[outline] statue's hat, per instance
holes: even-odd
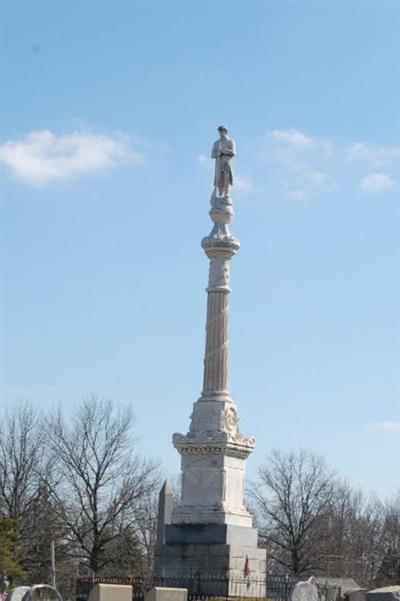
[[[226,125],[221,125],[218,127],[218,131],[223,131],[228,132],[228,129]]]

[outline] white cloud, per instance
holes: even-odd
[[[385,421],[375,422],[374,425],[377,429],[385,431],[394,432],[399,432],[400,434],[400,420],[396,421],[397,420],[389,420]]]
[[[264,177],[270,191],[275,195],[283,196],[292,200],[324,198],[345,189],[356,192],[355,187],[363,194],[374,193],[387,194],[400,185],[400,146],[364,143],[358,142],[347,144],[341,144],[332,139],[310,136],[298,129],[276,129],[267,133],[267,141],[261,153],[265,166]],[[257,180],[254,185],[258,189],[262,189],[262,185]]]
[[[351,145],[347,152],[347,159],[354,162],[362,162],[367,163],[373,167],[379,168],[393,164],[395,162],[400,161],[400,146],[373,146],[369,144],[357,142]]]
[[[304,150],[311,149],[314,145],[314,141],[309,137],[300,131],[294,128],[288,128],[290,129],[274,130],[269,133],[269,137],[273,140],[279,143],[290,147],[299,150]]]
[[[244,193],[252,193],[254,190],[254,185],[250,178],[244,175],[237,175],[236,174],[234,183],[237,190]]]
[[[1,147],[1,160],[11,171],[16,178],[30,185],[43,186],[59,181],[69,179],[76,176],[93,173],[98,171],[111,169],[123,163],[130,163],[136,166],[142,166],[145,162],[143,155],[131,149],[127,136],[119,134],[113,136],[86,132],[76,132],[58,135],[48,130],[33,131],[21,139],[7,141]]]
[[[206,156],[205,154],[200,154],[198,157],[198,163],[202,165],[207,164],[211,164],[211,157]]]
[[[376,193],[384,191],[395,186],[396,182],[390,175],[383,173],[374,173],[364,176],[361,180],[361,187],[364,191]]]
[[[328,175],[322,171],[315,169],[308,169],[304,171],[303,176],[310,184],[316,187],[322,186],[326,181],[328,179]]]
[[[328,180],[331,185],[329,172],[327,168],[334,147],[331,143],[311,137],[296,128],[271,130],[267,135],[268,143],[267,149],[263,156],[266,161],[273,166],[269,175],[269,186],[277,186],[278,194],[282,194],[288,199],[297,201],[302,200],[315,199],[326,187]]]
[[[307,190],[301,189],[290,189],[287,185],[286,193],[286,197],[291,200],[297,201],[301,201],[309,199],[311,195]]]

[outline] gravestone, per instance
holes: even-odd
[[[9,592],[7,597],[7,601],[22,601],[26,597],[25,601],[26,601],[30,598],[31,588],[32,587],[26,586],[20,586],[15,588]]]
[[[187,601],[188,592],[187,589],[181,588],[155,587],[154,587],[148,591],[145,597],[145,601]]]
[[[109,584],[97,583],[91,590],[89,594],[88,601],[132,601],[132,585],[127,585]]]
[[[346,601],[365,601],[365,589],[361,589],[360,585],[351,577],[318,576],[314,578],[315,582],[320,589],[326,593],[322,597],[329,596],[329,601],[336,601],[340,599],[346,599]]]
[[[31,589],[31,598],[30,596],[31,601],[62,601],[61,597],[56,589],[48,585],[44,584],[34,585]]]
[[[14,589],[9,593],[8,597],[8,601],[62,601],[61,597],[56,589],[48,585],[44,584],[39,584],[32,587],[25,586],[21,586]]]
[[[292,593],[291,601],[319,601],[318,587],[316,585],[314,577],[310,577],[307,581],[298,582],[294,587]]]

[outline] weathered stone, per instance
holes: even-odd
[[[314,577],[310,577],[307,581],[302,582],[298,582],[293,589],[292,594],[291,601],[319,601],[318,588],[316,583]]]
[[[211,154],[212,158],[216,159],[215,166],[214,183],[215,189],[219,191],[219,196],[224,196],[229,194],[229,189],[233,182],[234,178],[231,163],[236,154],[236,148],[235,141],[228,137],[228,131],[227,127],[222,125],[218,129],[221,138],[214,143]]]
[[[48,585],[44,584],[39,584],[32,587],[32,601],[62,601],[61,597],[56,589]]]
[[[154,587],[148,591],[145,597],[145,601],[187,601],[188,592],[186,588],[159,587]]]
[[[200,399],[194,404],[189,431],[186,435],[175,434],[172,442],[182,457],[182,501],[172,514],[172,524],[232,524],[252,528],[252,518],[243,504],[244,488],[245,460],[254,448],[254,438],[243,436],[240,431],[237,408],[230,395],[228,383],[229,312],[230,274],[230,261],[240,247],[240,242],[230,233],[229,226],[234,213],[228,185],[224,194],[218,195],[221,163],[226,164],[228,170],[230,158],[236,154],[235,143],[232,156],[225,148],[226,134],[225,128],[221,135],[221,141],[214,144],[212,155],[216,160],[216,170],[219,174],[214,183],[215,188],[211,198],[210,216],[214,226],[209,236],[203,239],[202,246],[210,262],[207,296],[206,345],[205,349],[203,387]]]
[[[333,593],[329,596],[333,598],[344,598],[348,601],[365,601],[365,590],[361,588],[359,584],[352,578],[348,577],[322,576],[315,576],[314,580],[317,586],[330,589]],[[332,594],[336,592],[336,597]]]
[[[159,545],[165,543],[165,529],[166,525],[170,524],[172,516],[173,508],[173,492],[169,482],[166,480],[163,485],[159,493],[158,512],[157,535],[157,544]]]
[[[31,597],[31,587],[27,586],[19,586],[10,591],[7,596],[7,600],[10,601],[21,601],[24,599],[27,601],[32,598]]]
[[[43,584],[39,584],[31,587],[25,586],[17,587],[10,592],[7,598],[11,601],[62,601],[61,597],[57,590],[49,585]]]
[[[253,528],[253,519],[244,504],[245,461],[255,446],[254,438],[241,435],[237,406],[230,396],[228,380],[230,261],[240,247],[240,242],[231,233],[229,227],[234,213],[229,191],[233,181],[230,162],[236,151],[235,145],[227,142],[225,129],[220,141],[214,145],[212,155],[217,160],[214,192],[211,197],[210,217],[214,224],[211,233],[202,240],[202,246],[210,262],[207,296],[206,345],[205,349],[203,387],[200,399],[194,403],[188,434],[174,434],[173,443],[181,456],[182,484],[181,502],[174,508],[170,525],[166,525],[156,550],[155,565],[156,580],[164,585],[188,587],[192,594],[247,596],[265,597],[266,551],[257,548],[257,530]],[[219,578],[211,578],[210,573],[217,574]],[[246,582],[238,584],[238,579]]]
[[[158,550],[157,565],[155,576],[157,584],[168,586],[186,586],[191,594],[199,594],[198,581],[202,583],[201,594],[212,594],[236,596],[233,591],[238,588],[238,581],[242,581],[247,577],[245,590],[237,592],[242,596],[265,596],[266,566],[266,551],[253,546],[213,544],[165,544]],[[256,585],[259,591],[259,595],[251,594],[252,590],[248,583],[253,583],[253,590]],[[248,570],[246,574],[246,563]]]
[[[239,544],[243,546],[252,546],[257,547],[258,535],[257,529],[247,527],[232,525],[205,523],[207,524],[198,523],[196,524],[173,524],[166,526],[165,533],[165,543],[170,544]]]
[[[132,586],[128,585],[107,584],[99,583],[94,586],[90,591],[88,601],[132,601]]]

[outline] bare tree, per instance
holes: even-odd
[[[367,586],[371,585],[376,575],[381,558],[380,545],[382,525],[382,503],[376,498],[366,499],[360,491],[355,491],[346,483],[340,483],[337,488],[334,502],[327,516],[328,536],[328,546],[326,560],[326,574],[352,577],[361,584]]]
[[[382,525],[381,548],[381,553],[382,559],[379,568],[376,581],[379,586],[386,585],[397,584],[400,580],[400,490],[399,493],[391,500],[386,503],[384,509]]]
[[[12,409],[4,412],[0,425],[0,503],[4,516],[15,523],[16,534],[19,542],[14,547],[14,559],[20,563],[24,571],[26,582],[50,582],[50,543],[55,542],[57,558],[63,560],[65,555],[63,524],[59,521],[45,482],[50,481],[51,465],[46,455],[46,448],[44,442],[44,421],[42,415],[28,402],[16,404]]]
[[[160,486],[160,481],[157,481],[157,487],[153,490],[151,495],[144,497],[136,504],[134,509],[135,521],[135,531],[141,551],[142,559],[142,574],[149,576],[152,574],[153,568],[154,554],[157,537],[158,507],[158,490]]]
[[[83,400],[70,421],[66,420],[60,410],[48,417],[46,431],[47,443],[54,462],[53,480],[49,487],[58,514],[65,526],[70,556],[80,560],[94,575],[114,561],[109,553],[113,543],[121,539],[122,533],[131,531],[135,523],[135,506],[150,494],[156,485],[158,474],[155,464],[141,459],[137,451],[137,444],[132,435],[134,419],[130,409],[115,408],[111,400],[100,400],[94,395]]]
[[[336,483],[336,477],[333,471],[329,469],[322,458],[309,452],[303,450],[296,454],[292,452],[285,453],[275,450],[267,459],[266,463],[259,468],[259,480],[251,486],[250,497],[255,506],[260,526],[260,533],[266,542],[271,560],[293,574],[300,574],[314,571],[320,567],[325,548],[324,543],[327,536],[326,517],[334,502]]]
[[[8,518],[19,521],[23,526],[32,507],[39,495],[40,485],[39,473],[43,462],[43,440],[40,416],[29,403],[19,404],[11,411],[5,412],[0,422],[0,497],[5,514]]]

